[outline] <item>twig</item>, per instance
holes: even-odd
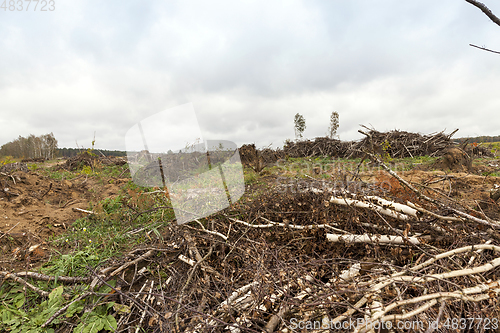
[[[69,308],[69,306],[70,306],[76,302],[77,302],[86,297],[93,294],[93,292],[86,292],[64,306],[54,313],[46,322],[41,325],[41,328],[43,328],[47,326],[56,318]]]
[[[49,193],[52,188],[52,183],[50,183],[49,188],[41,197],[40,199],[41,199],[46,195]]]
[[[435,321],[438,324],[441,317],[444,309],[446,305],[446,303],[445,301],[441,301],[441,306],[440,306],[438,314]],[[425,333],[432,333],[436,328],[437,330],[437,325],[434,327],[433,325],[429,325],[429,326]]]
[[[408,201],[407,203],[408,205],[409,206],[423,213],[442,220],[446,221],[459,222],[463,222],[463,220],[459,218],[446,216],[439,215],[416,205]]]
[[[0,274],[4,276],[4,279],[11,279],[25,286],[34,291],[40,295],[44,297],[48,297],[50,293],[43,290],[31,284],[14,273],[11,273],[3,271]],[[67,299],[71,297],[67,294],[63,294],[63,296]]]
[[[184,226],[193,230],[200,231],[213,235],[223,238],[226,242],[228,240],[227,236],[224,235],[218,232],[205,229],[205,228],[201,222],[199,220],[195,219],[194,221],[195,221],[200,225],[202,229],[198,229],[190,226],[186,224],[184,224]]]
[[[57,276],[51,276],[39,273],[33,272],[20,272],[15,274],[18,276],[23,276],[28,277],[32,279],[44,281],[56,281],[64,283],[76,283],[87,282],[91,280],[91,278],[89,277],[79,277]]]
[[[10,230],[11,231],[21,223],[19,221],[17,224],[12,227],[6,232],[2,235],[1,234],[0,239],[4,237],[4,236],[9,234]]]
[[[212,254],[213,248],[213,244],[208,253],[202,258],[194,243],[194,241],[189,234],[185,231],[184,236],[188,243],[190,250],[195,253],[195,256],[197,260],[196,264],[192,268],[186,281],[186,282],[180,292],[179,297],[178,304],[175,316],[175,322],[177,331],[180,331],[179,327],[179,312],[183,299],[185,290],[189,284],[198,266],[202,266],[202,262]],[[208,278],[207,276],[204,277]]]
[[[370,202],[367,202],[346,198],[335,197],[331,196],[330,203],[338,204],[342,205],[353,206],[361,208],[367,208],[378,212],[385,215],[401,220],[406,221],[410,219],[410,216],[400,213],[390,209],[379,206]]]
[[[76,212],[80,212],[85,213],[91,215],[91,214],[95,214],[95,212],[82,209],[74,207],[71,209]]]
[[[138,333],[141,327],[145,317],[147,310],[147,308],[144,308],[144,310],[142,314],[138,325],[135,331],[135,333]],[[152,279],[150,288],[148,292],[148,296],[145,302],[147,302],[146,303],[150,301],[152,295],[151,292],[153,288],[154,283],[154,279],[153,281]]]
[[[125,269],[132,265],[134,265],[147,258],[155,254],[155,252],[156,250],[152,250],[154,249],[147,251],[147,252],[134,260],[126,263],[121,266],[112,272],[109,276],[110,277],[112,277],[116,275]]]
[[[109,278],[110,278],[118,274],[122,271],[129,267],[129,266],[134,265],[147,258],[151,256],[155,253],[155,250],[149,250],[149,251],[132,261],[126,263],[121,266],[113,271],[109,276]],[[95,289],[100,287],[104,281],[105,280],[102,280],[100,276],[96,274],[96,276],[90,284],[91,288],[95,290]]]

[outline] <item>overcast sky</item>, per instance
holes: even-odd
[[[269,145],[280,146],[287,138],[294,139],[293,120],[295,113],[302,113],[306,120],[305,139],[326,135],[330,113],[336,110],[340,116],[339,137],[344,140],[360,139],[359,124],[370,125],[380,131],[396,129],[424,133],[459,130],[455,136],[500,135],[500,55],[469,47],[470,43],[500,51],[500,27],[491,22],[480,10],[463,0],[380,0],[194,1],[56,1],[53,11],[41,12],[41,4],[34,12],[34,1],[26,12],[28,2],[24,1],[23,11],[17,11],[22,1],[17,1],[16,10],[0,9],[0,146],[22,135],[54,133],[60,147],[90,146],[96,131],[96,148],[125,150],[125,134],[139,122],[164,110],[192,102],[204,139],[231,140],[238,144],[255,143],[261,147]],[[485,4],[500,16],[500,2],[484,0]]]

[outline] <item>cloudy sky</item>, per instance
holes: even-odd
[[[460,129],[456,136],[500,135],[500,55],[469,47],[470,43],[500,51],[500,27],[491,22],[480,10],[463,0],[377,0],[195,1],[56,1],[34,10],[35,2],[17,1],[15,10],[0,8],[0,145],[21,135],[54,133],[61,147],[90,146],[95,131],[97,148],[124,150],[126,132],[145,118],[186,103],[192,103],[204,139],[231,140],[239,145],[252,142],[261,147],[269,145],[280,146],[286,139],[294,137],[293,118],[296,113],[302,113],[306,120],[305,138],[326,135],[330,113],[336,110],[340,115],[339,137],[344,140],[360,139],[359,124],[370,125],[381,131],[395,129],[424,133]],[[483,1],[495,14],[500,15],[500,1]],[[172,133],[165,124],[164,138]]]

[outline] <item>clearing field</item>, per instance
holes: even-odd
[[[4,279],[0,291],[0,330],[43,332],[197,332],[320,332],[319,328],[341,331],[369,331],[370,325],[391,325],[395,332],[425,331],[435,325],[438,332],[455,332],[470,318],[482,319],[466,323],[471,331],[500,331],[498,294],[500,289],[500,206],[491,196],[500,189],[500,158],[477,156],[463,165],[448,155],[394,158],[384,152],[352,158],[314,157],[284,158],[265,164],[256,154],[257,161],[245,161],[245,194],[237,203],[214,215],[182,225],[176,225],[168,194],[164,189],[138,187],[132,181],[123,159],[99,157],[85,153],[65,161],[11,165],[0,172],[0,225],[1,273]]]

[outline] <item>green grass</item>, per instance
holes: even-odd
[[[28,167],[32,170],[37,170],[41,174],[52,179],[59,180],[70,180],[79,177],[83,176],[87,177],[91,177],[98,180],[102,180],[112,178],[124,177],[125,172],[128,167],[126,164],[121,166],[114,165],[110,166],[97,166],[93,168],[86,166],[83,167],[79,170],[72,171],[68,171],[64,169],[57,170],[52,167],[46,167],[42,164],[32,164]]]
[[[320,157],[316,158],[288,158],[286,161],[277,163],[270,167],[266,168],[268,172],[277,176],[294,177],[304,178],[309,176],[326,179],[330,178],[332,174],[339,172],[345,172],[352,173],[357,172],[358,168],[360,172],[374,172],[383,170],[382,167],[371,163],[369,159],[362,160],[361,158],[352,159],[338,158],[331,158]],[[437,160],[437,157],[422,156],[413,158],[387,159],[382,161],[392,169],[397,172],[411,170],[420,165],[431,164]]]
[[[65,180],[63,179],[70,180],[76,178],[80,176],[80,174],[74,172],[63,170],[52,170],[48,168],[42,167],[40,167],[37,171],[42,175],[49,178],[57,180]]]
[[[247,167],[245,167],[243,172],[244,176],[244,181],[245,185],[252,185],[257,183],[259,176],[260,175],[251,168]]]

